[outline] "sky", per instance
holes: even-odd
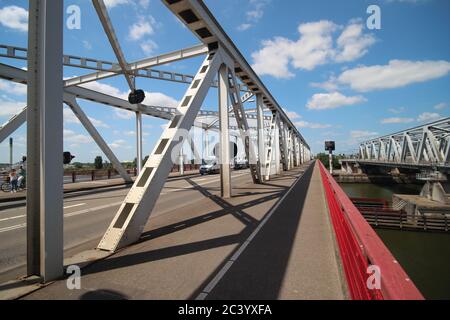
[[[398,131],[450,116],[450,1],[444,0],[238,0],[205,0],[207,5],[310,145],[314,153],[323,152],[325,140],[336,140],[337,153],[355,153],[360,141]],[[107,7],[126,58],[129,62],[195,45],[198,41],[159,0],[106,0]],[[64,54],[115,61],[114,55],[90,0],[64,0],[65,10],[72,5],[79,5],[81,16],[80,29],[64,28]],[[79,100],[80,105],[117,156],[122,161],[134,159],[136,155],[134,114],[98,104]],[[27,47],[28,0],[0,0],[0,43],[22,47]],[[76,160],[91,163],[97,154],[104,156],[68,108],[64,106],[64,149],[76,155]],[[159,106],[176,107],[188,85],[141,78],[136,81],[138,87],[146,91],[146,104]],[[26,105],[26,86],[0,80],[0,123],[4,123]],[[123,77],[115,77],[98,82],[89,83],[85,86],[125,99],[128,94],[127,83]],[[165,121],[144,116],[144,154],[150,153],[162,132]],[[157,68],[194,75],[204,58],[198,57]],[[26,125],[12,135],[14,142],[14,160],[19,160],[26,152]],[[369,5],[377,5],[381,11],[380,28],[369,30],[366,21],[372,15],[367,13]],[[206,110],[217,110],[217,90],[211,89],[202,108]],[[9,162],[9,144],[7,140],[0,144],[0,162]],[[64,67],[64,78],[79,76],[91,71]],[[24,68],[25,61],[0,58],[0,62]],[[71,15],[66,13],[65,20]]]

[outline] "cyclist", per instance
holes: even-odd
[[[17,174],[15,169],[12,169],[10,172],[9,176],[10,180],[11,188],[11,193],[16,192],[17,192],[17,187],[18,179]]]
[[[17,184],[19,189],[24,189],[25,185],[26,176],[26,172],[22,165],[20,167],[17,173],[18,175]]]

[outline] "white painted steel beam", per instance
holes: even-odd
[[[146,224],[174,162],[179,153],[179,149],[186,133],[192,126],[209,89],[210,85],[223,61],[220,48],[217,52],[213,52],[205,59],[193,83],[186,93],[177,109],[177,115],[165,129],[141,172],[118,211],[99,244],[98,248],[103,250],[112,251],[132,243],[138,240]]]
[[[0,127],[0,143],[2,142],[15,131],[26,121],[26,109],[28,108],[24,107],[26,108],[22,109],[19,113],[15,115]]]
[[[62,58],[63,54],[63,1],[35,0],[29,2],[28,45],[30,49],[28,57],[28,66],[27,127],[27,275],[36,275],[41,277],[44,282],[55,280],[63,275],[63,107],[63,85],[61,80],[63,76]]]

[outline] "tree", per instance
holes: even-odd
[[[96,169],[102,169],[103,167],[103,160],[101,156],[97,156],[94,161],[94,165]]]
[[[83,164],[79,162],[74,162],[73,165],[76,169],[81,169],[83,166]]]
[[[328,170],[329,168],[329,154],[325,153],[320,153],[316,155],[316,159],[320,160]],[[341,169],[341,165],[339,163],[339,159],[345,158],[343,156],[335,155],[333,155],[333,162],[332,162],[334,170],[335,169]]]

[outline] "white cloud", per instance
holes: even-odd
[[[448,106],[448,104],[446,103],[440,103],[434,106],[435,111],[436,110],[442,110],[447,108]]]
[[[248,23],[244,23],[240,25],[237,28],[238,31],[245,31],[252,27],[252,24]]]
[[[93,141],[91,137],[86,135],[75,133],[74,131],[65,129],[64,128],[63,133],[64,140],[70,143],[75,144],[85,144],[90,143]]]
[[[149,92],[145,92],[146,97],[143,103],[151,106],[155,106],[170,107],[177,108],[179,104],[179,101],[171,97],[159,92]]]
[[[150,40],[147,40],[140,43],[140,46],[144,53],[148,55],[152,54],[158,47],[158,46],[154,41]]]
[[[122,92],[117,88],[111,85],[102,83],[95,81],[83,84],[80,85],[80,86],[103,93],[109,95],[121,98],[125,98],[128,96],[127,93]]]
[[[389,108],[388,110],[390,113],[397,114],[403,113],[405,110],[405,108],[404,107],[400,107],[398,108]]]
[[[10,117],[17,114],[26,106],[26,102],[22,102],[12,101],[1,98],[0,99],[0,116],[3,116]]]
[[[25,32],[28,30],[28,11],[24,8],[12,5],[14,6],[7,6],[0,9],[0,23],[4,26],[18,31]]]
[[[294,111],[289,111],[285,109],[283,109],[287,116],[291,119],[298,119],[303,117]]]
[[[366,54],[369,47],[375,43],[375,36],[363,32],[364,27],[361,22],[354,21],[344,28],[342,32],[335,42],[333,39],[333,34],[342,27],[328,20],[322,20],[317,22],[304,23],[299,25],[298,30],[300,35],[299,39],[295,41],[282,37],[276,37],[271,40],[263,40],[261,50],[252,53],[252,57],[254,62],[253,67],[258,74],[263,75],[269,75],[279,78],[291,78],[295,75],[288,69],[291,64],[295,69],[312,70],[318,66],[333,62],[346,62],[355,60]]]
[[[352,23],[346,27],[342,33],[337,40],[338,51],[339,51],[335,58],[336,62],[344,62],[353,61],[363,56],[368,52],[368,48],[375,43],[375,39],[373,35],[363,33],[364,29],[363,25],[360,23]]]
[[[346,96],[338,92],[334,92],[330,93],[326,93],[314,94],[308,102],[306,107],[309,109],[317,110],[334,109],[339,107],[353,105],[366,102],[367,101],[364,97],[360,96]]]
[[[440,114],[437,113],[425,112],[421,114],[418,117],[417,121],[420,122],[427,122],[437,120],[441,118],[442,118]]]
[[[136,41],[140,40],[145,36],[154,34],[154,30],[152,24],[154,20],[151,16],[148,21],[145,21],[143,17],[137,22],[130,26],[129,31],[129,38],[134,41]]]
[[[388,65],[363,66],[344,71],[337,79],[339,83],[348,85],[356,91],[365,92],[376,90],[389,89],[403,87],[410,84],[423,82],[442,77],[447,75],[450,71],[450,63],[446,61],[419,61],[397,60],[391,60]]]
[[[145,99],[142,103],[150,106],[165,107],[171,107],[175,108],[179,106],[179,101],[169,96],[159,92],[151,92],[145,91]],[[80,85],[92,90],[98,91],[102,93],[116,97],[127,100],[128,98],[128,92],[123,92],[119,89],[111,85],[95,81],[88,83]],[[134,113],[127,110],[116,109],[115,114],[118,118],[127,120],[132,119],[135,115]]]
[[[5,92],[9,94],[13,94],[19,96],[27,95],[27,87],[25,84],[17,83],[1,79],[0,80],[0,90]]]
[[[384,124],[393,124],[406,123],[410,123],[415,121],[415,119],[413,118],[394,117],[393,117],[389,118],[386,118],[381,120],[381,123]]]
[[[247,20],[255,22],[257,22],[262,18],[264,14],[264,10],[266,6],[270,1],[271,0],[250,0],[251,9],[250,10],[246,12]]]
[[[331,77],[329,80],[321,83],[314,82],[310,84],[311,87],[318,88],[328,91],[334,91],[338,90],[339,86],[338,86],[334,77]]]
[[[132,131],[127,131],[123,132],[124,135],[129,136],[135,136],[136,134],[136,132],[131,130]]]
[[[111,144],[108,145],[113,149],[131,149],[131,147],[127,141],[122,139],[121,139],[113,141]]]
[[[130,2],[129,0],[104,0],[105,6],[110,9],[120,5],[127,4],[131,3]]]
[[[84,48],[88,50],[91,50],[92,49],[92,45],[89,41],[85,40],[83,40],[82,43]]]
[[[377,136],[378,134],[377,132],[373,132],[361,130],[354,130],[350,132],[351,137],[354,139],[370,138],[371,137]]]
[[[115,115],[119,118],[122,119],[127,120],[131,119],[135,117],[135,113],[127,110],[116,109],[115,111]]]
[[[295,122],[295,125],[300,128],[320,129],[328,128],[333,127],[329,124],[325,124],[313,123],[305,121],[298,121],[300,122]]]

